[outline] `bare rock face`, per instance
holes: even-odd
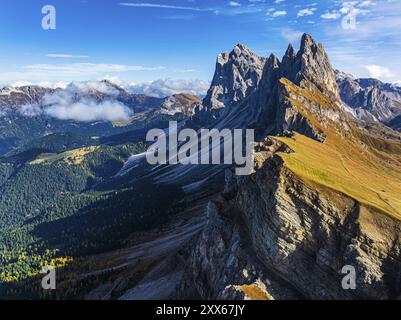
[[[191,116],[194,114],[195,108],[199,106],[201,102],[200,98],[189,94],[176,94],[169,97],[165,98],[161,106],[161,112],[165,114],[173,115],[177,113],[181,113],[187,116]]]
[[[394,298],[400,293],[396,276],[391,280],[387,278],[392,274],[389,269],[401,267],[400,254],[399,222],[368,208],[363,207],[346,197],[332,193],[325,194],[309,188],[289,171],[272,160],[268,160],[254,178],[246,178],[239,182],[237,202],[244,215],[256,253],[267,269],[289,283],[304,297],[312,299],[373,298],[377,299]],[[344,290],[341,285],[342,276],[341,271],[346,264],[355,267],[357,276],[356,290]],[[386,225],[386,229],[382,230],[382,225]]]
[[[376,121],[391,125],[393,119],[394,119],[401,115],[401,87],[391,84],[387,84],[375,79],[357,79],[340,71],[336,71],[336,77],[340,90],[341,99],[350,107],[354,110],[357,117],[359,119],[372,122]],[[392,126],[396,129],[397,129],[397,126]]]
[[[47,94],[53,93],[54,91],[53,89],[45,88],[38,86],[28,86],[14,87],[8,86],[0,89],[0,107],[4,108],[6,111],[10,111],[22,105],[29,104],[37,103]]]
[[[229,53],[223,53],[218,56],[216,66],[215,74],[210,88],[207,95],[203,101],[203,105],[209,110],[215,110],[228,108],[233,104],[243,99],[251,94],[257,87],[262,76],[264,66],[266,59],[258,56],[243,45],[239,44]]]
[[[306,85],[311,84],[319,90],[327,94],[332,95],[335,99],[339,99],[339,94],[334,71],[322,44],[317,44],[311,36],[307,34],[303,34],[301,41],[301,46],[299,52],[295,55],[292,45],[289,47],[283,59],[282,76],[293,82],[293,83],[302,87]]]
[[[401,293],[401,283],[398,276],[401,265],[401,241],[399,233],[401,222],[363,206],[341,194],[330,191],[320,192],[310,188],[285,167],[276,152],[292,152],[276,141],[267,139],[257,147],[259,151],[256,155],[256,173],[248,177],[234,178],[228,173],[226,192],[207,207],[208,223],[197,243],[188,262],[185,275],[179,289],[179,296],[183,298],[188,291],[203,299],[298,299],[390,299],[399,297]],[[345,290],[342,285],[344,266],[352,266],[356,272],[356,290]]]
[[[335,75],[327,55],[322,45],[315,42],[310,35],[305,34],[302,38],[300,50],[296,53],[290,44],[281,62],[272,54],[266,59],[260,58],[244,47],[239,45],[229,54],[224,54],[219,56],[213,81],[207,97],[203,100],[203,106],[197,110],[196,115],[207,125],[211,124],[221,128],[254,128],[258,136],[263,137],[269,134],[275,134],[287,130],[295,130],[318,140],[325,139],[313,129],[305,118],[289,106],[282,97],[286,95],[286,90],[280,81],[283,77],[292,83],[310,91],[320,92],[329,98],[332,103],[341,105]],[[334,120],[339,121],[339,116],[334,112],[330,115]]]
[[[256,144],[255,173],[244,177],[234,177],[230,170],[226,171],[226,185],[224,191],[211,201],[206,209],[208,223],[192,249],[183,278],[177,293],[179,297],[195,297],[203,299],[287,299],[299,298],[314,299],[393,299],[401,296],[401,281],[399,276],[401,268],[401,221],[369,206],[365,206],[353,198],[318,183],[308,183],[306,178],[290,170],[282,155],[294,152],[278,138],[266,136],[290,136],[295,132],[324,144],[327,138],[363,143],[356,138],[363,134],[353,124],[341,102],[335,75],[322,45],[318,45],[310,36],[304,34],[298,54],[290,45],[281,62],[272,54],[267,60],[258,86],[250,95],[232,104],[223,118],[216,122],[218,126],[233,128],[249,127],[256,128],[260,142]],[[356,285],[353,291],[343,286],[344,268],[354,268]],[[357,91],[354,87],[348,87],[349,92]],[[302,152],[309,152],[306,147]]]

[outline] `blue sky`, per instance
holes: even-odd
[[[361,77],[373,76],[389,82],[401,81],[401,0],[370,0],[349,1],[335,0],[313,1],[285,0],[238,0],[234,1],[216,0],[146,0],[142,1],[128,0],[3,0],[0,15],[0,84],[5,84],[26,81],[34,83],[80,80],[95,80],[103,78],[117,78],[127,82],[139,82],[170,78],[187,80],[194,79],[210,81],[213,75],[216,56],[219,52],[230,51],[236,43],[243,43],[259,54],[266,56],[272,52],[281,57],[290,41],[297,47],[302,32],[311,33],[319,42],[323,42],[335,67]],[[57,30],[42,30],[42,7],[48,4],[54,5],[57,13]],[[351,13],[355,19],[355,28],[351,29],[342,26],[343,17]]]

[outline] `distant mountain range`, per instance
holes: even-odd
[[[161,99],[132,94],[108,81],[71,85],[65,89],[48,89],[37,87],[3,88],[0,97],[3,113],[1,117],[0,200],[0,297],[68,299],[393,299],[401,296],[399,271],[401,267],[401,133],[397,132],[400,116],[400,88],[371,79],[357,79],[333,69],[324,48],[309,35],[303,34],[298,52],[290,44],[281,60],[273,54],[266,58],[259,56],[243,45],[236,45],[232,51],[218,55],[215,74],[209,90],[204,100],[184,93]],[[249,176],[234,176],[234,166],[218,165],[149,165],[145,160],[146,132],[151,128],[167,128],[169,120],[179,121],[180,128],[255,129],[255,173]],[[49,263],[58,266],[58,290],[45,296],[40,288],[40,266]],[[344,266],[355,268],[356,290],[344,290],[342,284]],[[98,119],[89,121],[93,115],[84,113],[89,106]],[[75,115],[73,119],[65,119],[65,110]]]
[[[196,105],[200,102],[200,98],[187,94],[178,94],[164,98],[151,97],[141,94],[133,94],[109,81],[105,80],[100,82],[72,83],[64,89],[53,89],[37,86],[5,87],[0,90],[0,155],[11,151],[15,148],[28,143],[34,139],[53,133],[62,133],[73,132],[86,135],[103,136],[115,134],[131,130],[130,118],[149,113],[158,113],[161,117],[178,113],[186,116],[191,115]],[[90,120],[95,113],[96,119]]]
[[[340,92],[343,102],[353,109],[357,118],[366,121],[379,121],[385,124],[392,125],[392,121],[401,115],[401,87],[396,85],[385,83],[375,79],[356,79],[352,76],[338,71],[336,71],[336,77]]]

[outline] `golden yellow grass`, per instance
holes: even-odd
[[[38,156],[38,158],[30,162],[31,165],[47,164],[51,164],[59,161],[63,161],[68,164],[77,165],[84,161],[86,155],[95,151],[100,147],[97,146],[91,146],[87,147],[71,150],[57,154],[42,154]]]
[[[274,137],[290,147],[294,152],[289,154],[283,153],[279,154],[289,169],[306,182],[314,186],[318,185],[341,192],[363,204],[377,209],[401,220],[401,144],[397,142],[374,137],[354,127],[348,123],[349,129],[345,137],[338,134],[339,125],[328,119],[326,127],[321,126],[313,115],[313,110],[302,104],[289,99],[292,104],[314,126],[323,131],[326,136],[326,142],[322,143],[295,132],[293,137]],[[335,106],[330,106],[325,99],[319,96],[315,97],[305,90],[301,89],[286,81],[282,81],[291,92],[303,96],[309,100],[313,100],[328,108],[335,108]]]
[[[242,291],[245,295],[247,299],[252,300],[270,300],[270,298],[260,287],[255,284],[250,284],[252,285],[243,285],[239,287],[238,286],[238,290]]]
[[[284,153],[280,154],[287,167],[302,179],[339,191],[366,205],[371,206],[387,213],[401,220],[401,164],[389,158],[385,161],[385,156],[379,157],[372,151],[366,150],[337,136],[329,135],[324,143],[321,143],[297,133],[291,138],[275,137],[290,147],[295,152],[288,154]]]

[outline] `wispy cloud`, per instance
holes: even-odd
[[[146,66],[134,65],[112,64],[79,63],[78,63],[52,63],[48,64],[34,64],[26,65],[15,71],[9,72],[0,72],[0,84],[5,85],[20,81],[28,81],[34,83],[39,83],[45,81],[53,82],[64,81],[70,82],[76,80],[92,80],[101,78],[108,74],[119,75],[126,74],[131,76],[135,73],[140,73],[147,72],[147,74],[165,70],[166,68],[162,66]]]
[[[380,79],[385,80],[389,80],[393,78],[394,78],[395,75],[389,70],[391,69],[378,65],[367,65],[365,68],[367,69],[371,77]]]
[[[150,71],[161,70],[165,67],[157,66],[153,67],[139,66],[130,65],[112,64],[106,64],[84,63],[72,63],[70,64],[36,64],[24,66],[23,69],[39,73],[42,72],[60,72],[68,74],[83,74],[104,73],[142,71]]]
[[[232,7],[238,7],[242,5],[238,2],[234,1],[229,1],[228,5]]]
[[[335,20],[340,18],[341,16],[341,14],[337,12],[333,11],[331,12],[327,12],[321,15],[321,18],[327,20]]]
[[[90,58],[90,56],[86,55],[79,55],[65,54],[61,54],[59,53],[55,54],[51,53],[53,54],[46,54],[45,56],[49,58],[55,58],[72,59],[77,59],[86,58]]]
[[[288,28],[284,28],[286,29],[282,29],[280,33],[282,37],[292,44],[295,44],[299,42],[303,34],[303,32],[295,30]]]
[[[262,7],[263,1],[254,1],[253,3],[246,6],[237,1],[229,1],[226,5],[220,6],[199,7],[191,6],[171,5],[167,4],[155,3],[150,3],[122,2],[118,4],[121,6],[137,8],[151,8],[158,9],[179,10],[199,12],[207,12],[212,13],[218,15],[232,15],[251,14],[256,12],[260,12],[263,10]]]
[[[273,18],[274,17],[278,17],[287,15],[287,11],[283,10],[278,10],[280,11],[276,11],[272,13]]]
[[[206,81],[200,80],[184,80],[162,79],[149,82],[137,83],[132,83],[128,88],[128,90],[134,93],[139,93],[149,95],[149,96],[164,97],[179,93],[189,93],[195,95],[202,96],[206,95],[207,90],[209,89],[210,83]]]
[[[358,1],[341,1],[335,2],[338,8],[335,10],[327,11],[323,14],[321,16],[322,19],[330,20],[334,20],[338,19],[342,16],[350,14],[354,16],[363,15],[369,14],[372,11],[368,8],[377,5],[372,1],[368,0],[362,1]]]
[[[401,79],[401,62],[399,58],[399,52],[401,44],[401,21],[399,17],[399,13],[401,9],[401,1],[384,0],[378,1],[371,1],[367,0],[363,1],[353,0],[355,1],[337,1],[322,17],[321,24],[324,37],[324,43],[334,66],[346,72],[352,73],[359,77],[374,77],[389,82],[393,82]],[[350,14],[354,16],[355,28],[344,28],[342,19]],[[384,60],[387,67],[382,67]]]
[[[318,9],[314,8],[307,8],[305,9],[299,10],[297,14],[297,17],[309,16],[314,14],[314,12]]]
[[[126,2],[122,2],[118,4],[121,6],[133,7],[140,8],[149,8],[170,9],[180,10],[197,11],[212,11],[215,9],[207,8],[202,8],[186,6],[180,6],[163,4],[151,3],[138,3]]]

